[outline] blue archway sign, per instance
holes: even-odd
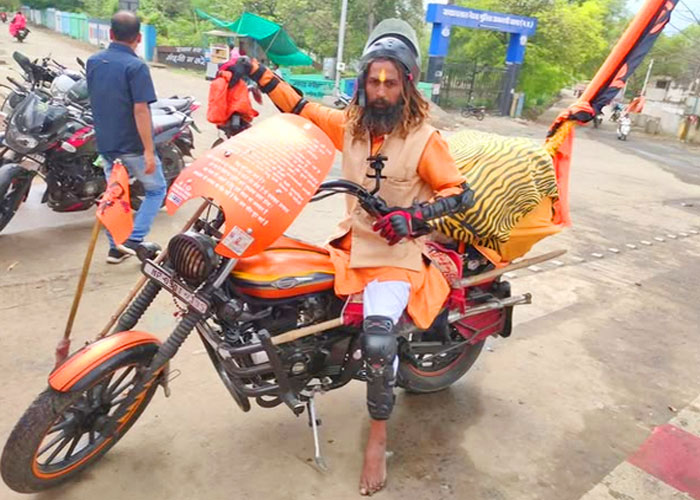
[[[441,81],[444,62],[448,52],[451,31],[454,26],[495,31],[505,32],[510,34],[506,57],[507,72],[504,78],[504,90],[499,107],[503,115],[508,114],[519,70],[524,58],[527,39],[534,34],[537,26],[537,19],[534,18],[462,7],[432,3],[427,6],[426,20],[433,24],[429,53],[427,81],[436,83]]]

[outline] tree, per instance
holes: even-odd
[[[525,58],[519,81],[519,90],[525,91],[527,105],[543,104],[557,94],[562,87],[581,79],[590,78],[607,55],[623,28],[624,0],[469,0],[469,6],[481,9],[534,17],[538,20],[536,34],[528,40]],[[458,29],[453,32],[448,61],[467,61],[481,65],[503,66],[508,34],[476,30]]]

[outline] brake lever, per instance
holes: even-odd
[[[391,212],[386,202],[381,197],[368,193],[359,192],[357,197],[360,205],[369,215],[376,218],[380,218]]]

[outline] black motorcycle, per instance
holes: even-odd
[[[486,112],[486,108],[483,106],[473,106],[467,103],[467,106],[461,110],[461,116],[465,118],[474,117],[479,121],[481,121],[485,118]]]
[[[81,105],[87,98],[82,87],[68,93],[68,101],[58,103],[30,89],[8,118],[6,131],[0,134],[0,219],[0,231],[8,224],[20,206],[27,198],[34,177],[38,175],[46,181],[46,189],[41,201],[59,213],[85,210],[93,206],[106,187],[104,172],[96,150],[95,134],[89,109]],[[153,116],[154,140],[168,186],[172,183],[185,165],[183,155],[174,140],[191,125],[193,119],[181,113]],[[132,207],[137,210],[146,194],[138,181],[132,184]]]

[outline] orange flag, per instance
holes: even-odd
[[[133,220],[130,202],[129,185],[129,178],[127,170],[118,159],[113,165],[112,171],[107,186],[106,190],[99,203],[96,216],[110,233],[117,244],[121,244],[128,239],[133,230]]]

